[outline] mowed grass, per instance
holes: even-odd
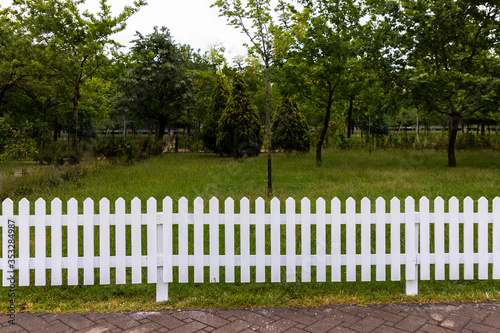
[[[458,281],[420,281],[418,297],[405,296],[405,282],[313,283],[188,284],[170,283],[170,302],[155,304],[155,285],[142,284],[138,285],[18,287],[16,296],[17,310],[21,312],[71,312],[94,311],[98,312],[223,307],[317,306],[331,304],[354,303],[362,304],[395,302],[500,301],[499,282],[493,280]],[[431,151],[387,151],[381,152],[343,151],[331,150],[324,153],[323,168],[316,168],[314,154],[290,155],[278,153],[273,155],[273,175],[274,195],[284,202],[289,196],[299,200],[306,196],[313,201],[320,197],[329,202],[334,196],[343,200],[352,197],[359,202],[363,197],[371,198],[373,205],[376,198],[383,196],[387,201],[396,196],[403,201],[409,195],[417,200],[423,196],[433,199],[439,195],[446,200],[454,196],[461,200],[470,195],[475,200],[483,196],[490,200],[500,195],[500,153],[491,151],[458,152],[458,168],[447,168],[446,153]],[[237,200],[247,196],[251,201],[263,196],[269,205],[266,186],[267,170],[266,156],[238,161],[209,154],[167,154],[162,157],[127,166],[108,168],[82,178],[78,186],[72,183],[49,189],[37,189],[28,199],[32,202],[41,197],[48,201],[58,197],[64,202],[74,197],[81,203],[89,197],[97,201],[104,197],[113,201],[122,196],[126,201],[129,210],[131,198],[137,197],[143,200],[144,210],[147,198],[156,197],[160,210],[162,198],[169,196],[176,200],[184,196],[191,202],[198,196],[203,198],[208,210],[208,200],[214,196],[222,200],[231,197]],[[0,312],[6,312],[9,300],[7,288],[3,288],[0,297]],[[22,198],[11,198],[17,202]]]

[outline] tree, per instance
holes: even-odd
[[[230,100],[226,108],[222,113],[219,123],[217,135],[217,149],[222,153],[238,158],[245,155],[253,157],[259,155],[263,142],[261,122],[252,104],[247,85],[241,75],[236,75],[233,82]]]
[[[316,147],[316,163],[319,168],[322,164],[322,147],[326,137],[335,99],[335,94],[340,86],[346,84],[347,72],[349,61],[357,57],[359,48],[357,42],[362,34],[362,27],[360,22],[363,12],[359,1],[351,0],[338,1],[318,0],[298,0],[303,7],[302,12],[289,4],[287,17],[291,20],[285,24],[284,38],[288,38],[291,46],[285,55],[286,61],[282,66],[287,82],[288,89],[297,92],[304,98],[309,100],[323,110],[323,116],[322,127]]]
[[[378,47],[381,51],[379,58],[386,62],[385,70],[395,76],[399,76],[399,82],[407,89],[414,105],[428,112],[437,112],[449,116],[448,167],[456,167],[455,144],[460,122],[486,107],[494,100],[498,101],[500,85],[498,49],[500,34],[500,7],[497,2],[482,0],[473,1],[465,0],[447,0],[425,1],[401,0],[397,2],[383,0],[375,3],[376,24],[380,33],[386,35],[385,42]]]
[[[273,31],[274,25],[271,13],[271,0],[248,0],[245,7],[240,0],[217,0],[212,6],[218,6],[221,14],[229,18],[229,24],[239,28],[247,35],[251,42],[251,50],[257,53],[261,58],[264,64],[265,69],[266,95],[266,125],[267,143],[268,147],[267,156],[268,178],[267,176],[268,196],[272,196],[273,191],[272,184],[272,157],[271,153],[272,147],[271,119],[270,110],[270,81],[269,70],[272,63],[275,52]],[[244,20],[251,20],[250,24]]]
[[[111,39],[112,35],[124,29],[126,20],[146,3],[141,0],[135,1],[133,7],[126,6],[121,14],[115,17],[111,16],[111,9],[106,0],[100,0],[100,12],[95,15],[86,11],[82,12],[79,6],[85,2],[84,0],[13,0],[13,6],[17,21],[21,22],[29,37],[35,44],[31,51],[34,59],[48,75],[57,76],[67,88],[68,96],[72,103],[72,110],[75,126],[75,153],[77,149],[79,120],[79,104],[81,96],[81,86],[87,80],[95,76],[101,75],[110,63],[109,50],[118,44]]]
[[[155,27],[154,32],[146,36],[137,32],[138,38],[134,41],[135,45],[132,48],[132,64],[128,74],[122,81],[119,87],[119,96],[115,108],[127,110],[138,118],[147,118],[153,120],[156,125],[156,139],[162,139],[167,125],[182,122],[188,108],[193,99],[193,74],[189,68],[192,55],[192,51],[189,46],[176,44],[166,26],[159,29]]]
[[[273,118],[272,128],[272,132],[274,140],[274,148],[282,149],[286,152],[296,151],[305,153],[309,151],[311,142],[309,127],[305,118],[298,110],[298,106],[292,96],[288,95],[284,95]]]
[[[203,124],[201,136],[204,143],[207,148],[217,153],[219,152],[217,149],[217,132],[218,126],[223,110],[225,110],[227,106],[230,95],[230,87],[227,78],[221,74],[217,74],[216,82],[212,92],[212,99],[210,108]]]

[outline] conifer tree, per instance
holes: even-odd
[[[201,136],[206,148],[215,152],[216,153],[221,153],[217,148],[217,136],[218,124],[223,111],[227,106],[230,95],[230,87],[227,78],[222,74],[217,74],[216,82],[212,92],[212,100],[209,111],[204,121]]]
[[[219,121],[217,137],[217,148],[222,153],[237,158],[245,155],[253,157],[259,154],[263,142],[261,122],[255,110],[251,100],[247,85],[241,75],[237,74],[234,79],[231,96],[226,109],[222,113],[221,118]]]
[[[305,152],[309,151],[311,143],[309,128],[305,117],[299,112],[297,103],[296,103],[291,95],[284,95],[273,118],[272,126],[273,144],[273,148],[282,149],[286,152],[296,151],[305,153]]]

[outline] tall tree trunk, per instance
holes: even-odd
[[[461,115],[458,113],[453,113],[451,116],[451,123],[449,135],[448,154],[448,166],[451,167],[456,167],[457,163],[456,164],[455,150],[455,146],[459,124],[461,119]]]
[[[167,120],[163,117],[160,117],[158,120],[157,126],[156,137],[157,140],[162,140],[164,135],[167,124]]]
[[[272,182],[272,140],[270,110],[270,94],[269,87],[270,83],[269,74],[269,60],[266,59],[265,62],[266,86],[266,93],[265,97],[266,101],[266,119],[267,141],[268,146],[267,153],[267,168],[268,174],[267,181],[268,193],[268,197],[272,197],[273,193]]]
[[[54,122],[54,128],[53,137],[53,141],[56,142],[58,138],[59,130],[58,126],[58,122],[57,118]]]
[[[316,150],[316,166],[321,168],[322,164],[322,146],[325,140],[328,128],[331,113],[332,97],[330,94],[329,99],[327,106],[323,123],[323,127],[321,131],[319,139],[317,143]]]
[[[348,111],[347,120],[347,138],[351,138],[352,126],[352,116],[353,106],[354,96],[351,96],[350,98],[350,102]]]
[[[79,88],[79,84],[76,84],[73,99],[73,113],[75,124],[74,148],[74,152],[77,156],[78,154],[78,135],[79,119],[78,110],[80,94]]]

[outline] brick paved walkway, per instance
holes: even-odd
[[[135,332],[139,333],[156,332],[310,332],[318,333],[323,332],[448,332],[452,331],[469,332],[500,332],[500,303],[494,302],[477,304],[471,303],[436,304],[432,305],[406,304],[376,305],[366,307],[351,305],[330,306],[317,308],[283,308],[222,310],[221,309],[176,311],[118,313],[103,314],[99,313],[49,314],[45,313],[31,314],[17,314],[15,326],[8,323],[8,316],[0,314],[0,332],[87,332],[92,333],[111,332]]]

